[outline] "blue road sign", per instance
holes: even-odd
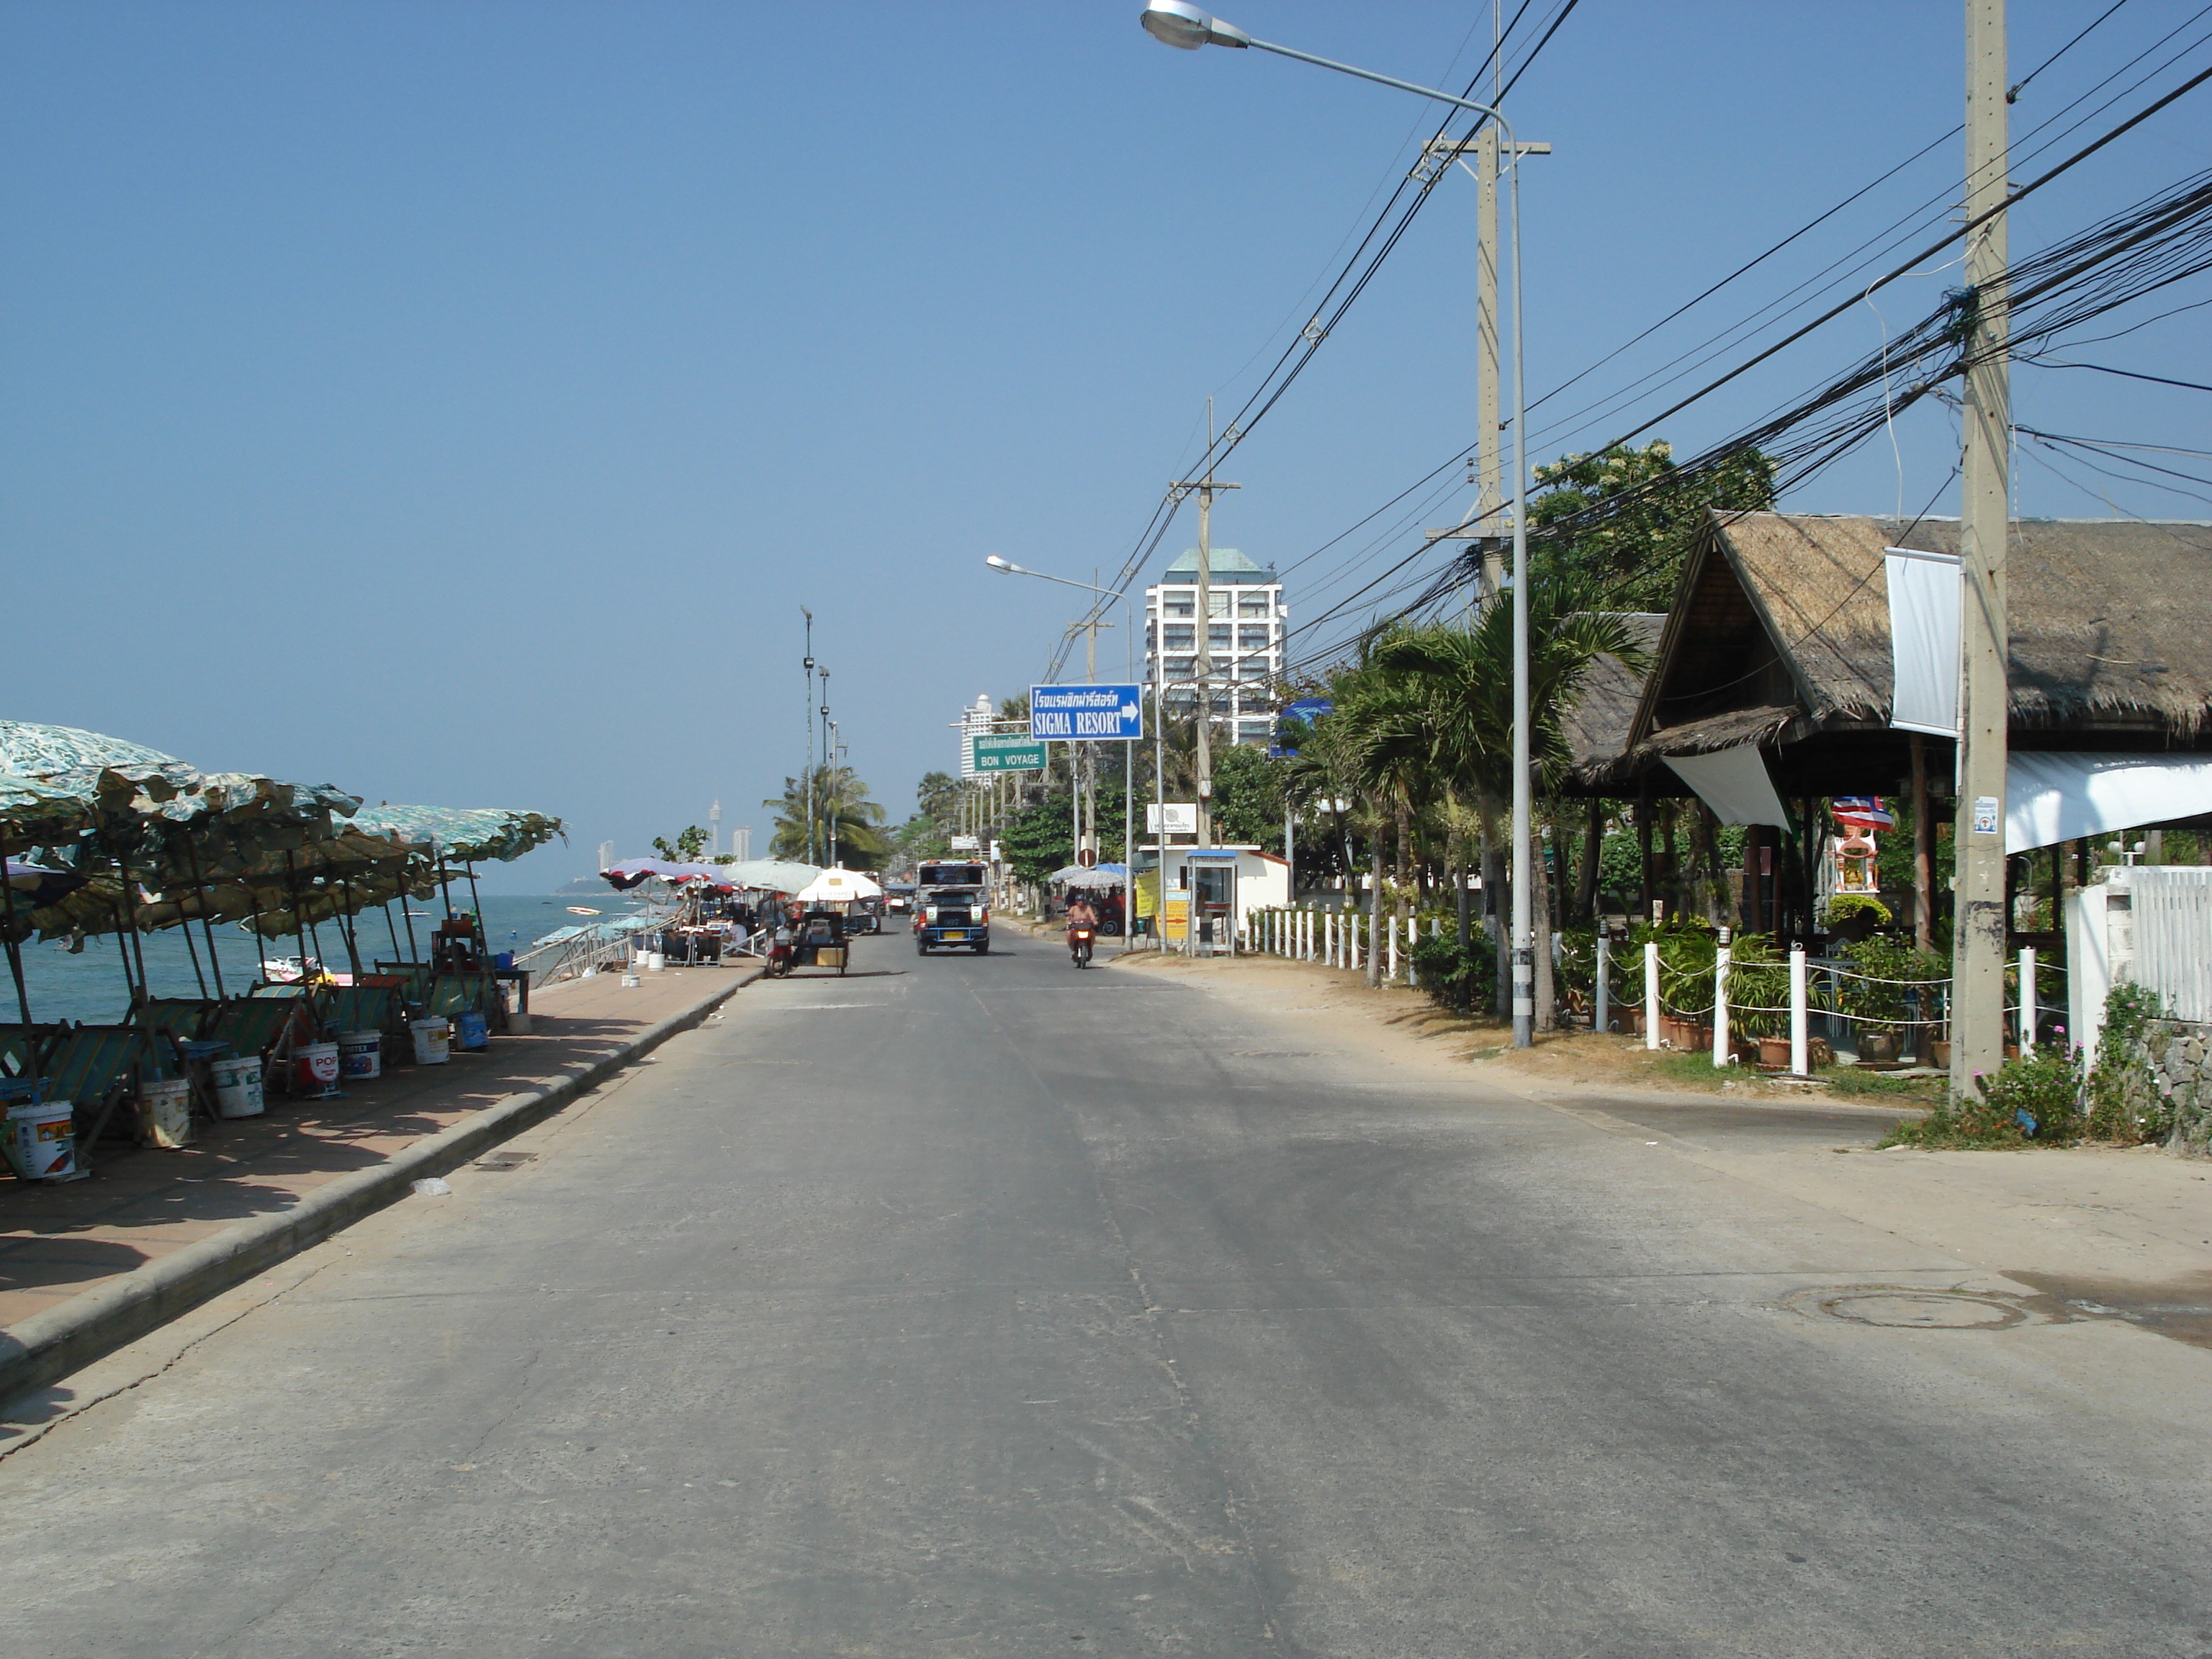
[[[1142,698],[1138,685],[1101,684],[1094,685],[1033,685],[1030,702],[1031,738],[1066,741],[1102,741],[1143,738]]]

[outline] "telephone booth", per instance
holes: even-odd
[[[1192,954],[1234,954],[1238,852],[1232,848],[1193,848],[1185,850],[1185,886],[1190,896],[1188,951]]]

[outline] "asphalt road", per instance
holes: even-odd
[[[1945,1287],[1970,1275],[1940,1255],[1702,1169],[1657,1134],[1361,1065],[1303,1037],[1297,1009],[1232,1013],[1187,983],[1121,968],[1078,974],[1049,941],[922,961],[896,936],[860,943],[854,975],[757,984],[595,1102],[519,1142],[527,1162],[456,1173],[452,1197],[411,1199],[315,1252],[313,1276],[0,1465],[0,1649],[10,1655],[931,1656],[1808,1656],[2212,1655],[2212,1354],[2118,1324],[2021,1319],[1990,1329],[1897,1328],[1823,1316],[1804,1293],[1861,1285]],[[1846,1134],[1850,1114],[1702,1105],[1684,1134]]]

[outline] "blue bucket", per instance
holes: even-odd
[[[514,954],[512,951],[495,954],[493,960],[495,969],[501,972],[513,971],[514,963]]]
[[[461,1012],[457,1017],[456,1028],[459,1047],[465,1049],[480,1049],[489,1046],[489,1032],[485,1016],[481,1012],[471,1010]]]

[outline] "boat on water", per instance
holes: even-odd
[[[599,911],[596,908],[572,905],[566,908],[569,914],[586,916],[600,915]]]

